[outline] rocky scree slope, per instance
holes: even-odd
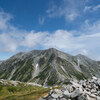
[[[41,100],[100,100],[100,78],[93,77],[93,79],[77,81],[73,80],[68,81],[70,82],[70,84],[64,85],[60,88],[62,89],[51,89],[51,90],[47,95],[42,98],[38,99]]]
[[[84,79],[90,78],[93,76],[100,77],[100,63],[96,61],[90,59],[85,56],[78,54],[80,55],[74,56],[70,55],[66,53],[65,53],[53,48],[49,48],[51,49],[43,50],[34,50],[30,52],[21,52],[4,61],[0,64],[0,79],[6,79],[19,81],[26,82],[34,82],[38,84],[40,84],[44,86],[50,86],[58,84],[60,84],[65,81],[64,80],[72,78],[79,80]]]

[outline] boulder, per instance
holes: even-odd
[[[53,92],[59,96],[57,97],[62,97],[62,91],[58,89],[54,89],[54,91]]]
[[[78,100],[86,100],[86,97],[84,95],[80,95],[77,99]]]
[[[100,96],[97,96],[97,100],[100,100]]]
[[[93,75],[92,79],[97,80],[98,78],[94,76]]]
[[[76,90],[72,92],[70,96],[71,98],[75,98],[81,95],[82,95],[82,91],[80,89],[76,89]]]
[[[97,95],[100,96],[100,91],[99,92],[98,90]]]
[[[58,94],[52,93],[51,96],[52,98],[56,99],[60,96]]]
[[[63,98],[69,99],[70,98],[70,94],[68,90],[67,90],[63,92]]]

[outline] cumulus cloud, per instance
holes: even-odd
[[[25,35],[23,40],[21,44],[22,46],[29,47],[29,48],[36,47],[34,48],[41,46],[39,45],[43,45],[42,44],[45,39],[47,35],[47,32],[36,32],[33,31],[29,32]]]
[[[0,51],[5,52],[11,52],[16,51],[17,47],[18,47],[16,39],[15,41],[14,38],[10,37],[8,34],[2,33],[4,34],[0,34]]]
[[[56,31],[51,34],[52,33],[46,32],[37,32],[33,31],[29,32],[25,35],[23,40],[22,40],[20,45],[27,48],[39,48],[39,46],[40,46],[45,49],[48,48],[56,48],[60,50],[64,51],[68,53],[74,54],[78,54],[80,53],[88,56],[93,57],[94,60],[98,56],[98,52],[96,52],[100,50],[99,40],[100,42],[100,33],[97,33],[85,35],[74,36],[72,32],[68,32],[67,30],[56,30]]]
[[[13,17],[11,14],[7,13],[2,10],[0,10],[0,52],[12,52],[16,51],[20,44],[21,39],[23,38],[24,34],[26,31],[20,30],[16,27],[14,27],[14,26],[10,24],[10,22]]]
[[[6,13],[2,12],[4,13],[6,17],[5,16],[4,18],[2,14],[0,14],[0,21],[3,18],[3,20],[8,19],[9,19],[9,20],[4,21],[5,27],[10,27],[10,29],[8,28],[4,28],[0,29],[0,52],[16,52],[16,51],[19,47],[23,47],[27,49],[27,48],[32,49],[32,48],[37,49],[40,47],[44,49],[49,48],[56,48],[60,50],[64,51],[68,53],[75,54],[79,54],[79,53],[92,57],[94,59],[100,58],[98,55],[99,55],[100,47],[100,43],[99,45],[100,39],[100,22],[98,21],[91,25],[88,20],[84,23],[86,23],[83,27],[83,29],[87,29],[84,31],[82,29],[79,31],[81,31],[82,34],[77,36],[74,35],[74,31],[61,30],[57,30],[51,33],[49,32],[36,32],[33,30],[29,31],[25,30],[21,30],[14,26],[10,24],[10,21],[9,16],[7,18]],[[82,32],[84,32],[85,32],[88,31],[92,33],[90,34],[91,33],[84,34]],[[77,31],[76,31],[77,33],[79,32]],[[1,25],[3,25],[2,23]],[[86,25],[87,23],[87,27]]]
[[[38,32],[32,31],[27,33],[23,38],[23,40],[21,40],[19,45],[23,46],[21,47],[31,48],[35,48],[39,49],[37,48],[42,47],[43,49],[52,48],[52,47],[64,51],[68,53],[75,54],[73,55],[78,54],[80,53],[90,57],[92,57],[92,59],[96,59],[99,58],[98,54],[99,52],[97,51],[100,51],[100,47],[99,43],[100,39],[100,33],[91,34],[85,35],[74,36],[72,32],[68,32],[67,30],[56,30],[56,31],[51,34],[52,33],[46,32]],[[16,41],[18,41],[17,39]]]

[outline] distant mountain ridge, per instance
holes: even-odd
[[[27,82],[28,81],[37,83],[45,86],[48,85],[60,84],[61,83],[65,80],[70,78],[79,79],[77,80],[90,78],[93,76],[100,77],[100,62],[95,61],[85,56],[80,54],[76,56],[73,56],[69,54],[65,53],[53,48],[49,48],[51,49],[43,50],[34,50],[27,53],[25,52],[21,52],[11,57],[7,60],[3,61],[0,65],[0,78],[3,79],[15,80]]]

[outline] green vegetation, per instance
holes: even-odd
[[[57,74],[55,70],[54,68],[53,70],[53,66],[50,65],[50,61],[49,64],[48,62],[44,70],[41,72],[40,73],[36,78],[37,80],[39,77],[39,84],[42,84],[43,85],[46,79],[48,80],[47,83],[47,85],[51,86],[56,85],[57,81],[58,81]],[[49,77],[48,78],[48,76],[49,76]],[[50,76],[51,76],[51,77],[50,78]]]
[[[0,78],[5,79],[9,78],[10,75],[13,69],[13,67],[9,68],[11,69],[4,70],[6,71],[0,73]]]
[[[68,72],[68,76],[71,78],[74,78],[72,77],[79,79],[77,80],[82,80],[87,79],[87,76],[80,72],[75,69],[71,63],[64,59],[62,59],[58,57],[57,59],[57,63],[60,65],[62,65],[67,72],[66,74],[66,76]],[[60,68],[60,71],[62,74],[61,70]],[[63,74],[64,76],[64,71]],[[74,62],[75,62],[75,61],[74,60]]]
[[[46,88],[35,86],[28,85],[26,86],[20,84],[17,86],[9,86],[0,84],[0,100],[37,100],[41,97],[45,96],[50,90],[47,88]]]
[[[43,57],[41,59],[40,57],[39,63],[41,67],[44,63],[45,65],[45,58]]]
[[[48,62],[52,62],[55,57],[55,54],[51,54],[50,58],[49,58]]]
[[[23,61],[18,63],[18,68],[14,74],[12,78],[12,80],[18,79],[16,80],[27,82],[32,76],[32,70],[34,70],[32,65],[33,61],[33,59],[28,59],[27,61]]]

